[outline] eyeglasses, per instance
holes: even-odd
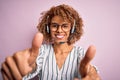
[[[60,26],[62,30],[66,32],[69,31],[70,31],[71,27],[69,23],[65,23],[61,25],[60,25],[57,23],[51,23],[50,25],[51,31],[57,31],[59,28]]]

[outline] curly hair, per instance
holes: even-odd
[[[79,40],[81,37],[83,33],[83,21],[81,17],[79,16],[78,12],[68,5],[62,4],[63,5],[54,6],[50,8],[51,9],[47,11],[42,13],[40,19],[38,26],[37,25],[38,31],[39,31],[43,34],[44,38],[44,42],[50,43],[51,41],[52,43],[52,39],[50,33],[47,33],[46,25],[47,27],[47,25],[50,26],[51,20],[54,16],[60,16],[65,20],[66,20],[70,21],[71,25],[71,30],[75,19],[75,29],[74,33],[70,33],[70,34],[68,38],[68,42],[66,43],[71,44],[72,44]],[[49,17],[49,18],[46,17],[50,16]]]

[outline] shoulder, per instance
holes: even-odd
[[[85,53],[84,52],[84,48],[80,46],[74,46],[75,52],[76,53],[78,57],[84,57]]]
[[[39,53],[36,60],[37,64],[40,64],[42,61],[43,63],[43,61],[48,54],[48,52],[50,48],[52,45],[50,44],[42,44],[39,49]]]
[[[42,44],[40,48],[40,50],[45,50],[50,48],[51,47],[53,46],[50,44]]]
[[[74,49],[79,53],[80,52],[84,52],[84,48],[80,46],[74,46]]]
[[[43,53],[43,55],[49,50],[52,48],[52,44],[42,44],[39,49],[39,55],[42,55]]]
[[[51,46],[51,44],[42,44],[40,48],[42,47],[47,48]]]

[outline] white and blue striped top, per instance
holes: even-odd
[[[84,49],[80,47],[74,46],[74,47],[70,53],[68,55],[61,69],[59,69],[56,63],[56,60],[53,47],[51,44],[43,44],[40,49],[39,52],[39,54],[36,60],[37,67],[36,70],[29,74],[25,76],[24,76],[22,80],[28,80],[36,76],[36,75],[40,75],[39,76],[40,79],[38,80],[73,80],[75,78],[80,78],[80,76],[78,68],[81,60],[84,56]]]

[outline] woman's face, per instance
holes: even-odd
[[[50,26],[50,30],[51,36],[54,42],[55,43],[59,44],[61,42],[67,42],[69,35],[70,34],[71,24],[68,20],[64,20],[61,16],[54,16],[51,21]]]

